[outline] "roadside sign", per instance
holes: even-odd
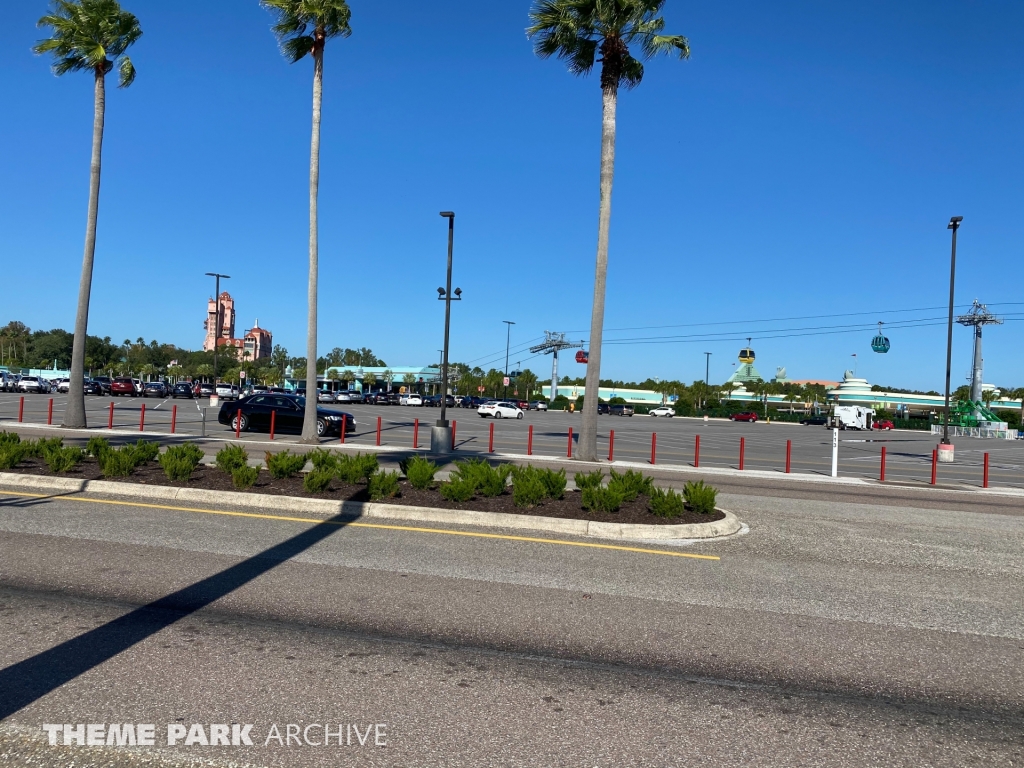
[[[478,386],[478,392],[482,393],[485,391],[485,387],[481,385],[482,386]]]
[[[510,383],[510,378],[506,376],[504,377],[503,378],[503,386],[507,387]]]
[[[245,380],[246,378],[246,372],[243,370],[241,370],[240,373],[240,379]]]

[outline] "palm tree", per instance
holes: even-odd
[[[350,21],[351,13],[346,0],[262,0],[262,5],[277,16],[272,29],[280,44],[283,53],[293,64],[311,53],[314,63],[313,80],[309,202],[310,210],[306,387],[307,392],[312,393],[317,390],[317,313],[318,249],[317,204],[319,177],[319,158],[322,88],[323,58],[326,39],[333,37],[347,37],[351,34]],[[308,397],[306,402],[301,441],[305,443],[318,443],[316,398]]]
[[[142,31],[136,16],[122,9],[116,0],[54,0],[52,12],[40,18],[37,26],[51,28],[52,36],[38,42],[32,50],[38,54],[51,53],[53,58],[52,70],[57,77],[72,71],[90,71],[94,78],[94,113],[87,225],[74,333],[68,401],[62,423],[64,427],[83,428],[87,427],[83,387],[88,318],[95,249],[105,111],[105,76],[117,66],[119,77],[118,88],[128,87],[134,80],[136,72],[125,51],[141,37]]]
[[[601,65],[600,84],[603,96],[602,143],[601,156],[599,222],[589,353],[586,377],[586,392],[596,394],[599,388],[615,145],[617,96],[620,86],[628,89],[640,85],[644,72],[643,64],[631,55],[629,45],[637,44],[644,59],[658,54],[676,52],[683,60],[689,56],[688,40],[682,36],[661,34],[665,22],[659,15],[665,0],[536,0],[530,12],[531,25],[527,30],[528,37],[535,38],[535,51],[542,59],[554,55],[567,61],[570,72],[576,75],[587,75],[593,68],[599,53]],[[597,461],[597,413],[598,397],[585,398],[578,452],[580,460]]]

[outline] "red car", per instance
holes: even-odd
[[[873,423],[873,428],[881,430],[890,430],[894,429],[894,424],[890,420],[886,420],[878,420]]]
[[[125,395],[135,397],[137,393],[134,382],[131,378],[123,377],[118,377],[112,380],[110,387],[111,396]]]
[[[742,412],[731,415],[729,418],[734,421],[755,422],[759,419],[755,412]]]

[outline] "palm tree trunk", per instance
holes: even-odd
[[[319,443],[317,428],[317,300],[318,278],[318,209],[319,159],[322,89],[323,43],[319,40],[313,51],[314,65],[312,124],[310,168],[310,202],[308,302],[306,390],[306,403],[300,443]]]
[[[105,75],[97,70],[94,83],[94,119],[87,224],[77,310],[74,331],[68,400],[62,424],[65,428],[87,428],[84,397],[84,368],[88,318],[94,260],[101,170],[101,159],[105,109]]]
[[[607,85],[603,90],[602,144],[601,153],[599,225],[591,327],[581,431],[577,457],[585,461],[597,461],[597,434],[600,370],[607,273],[608,250],[615,150],[617,87]]]

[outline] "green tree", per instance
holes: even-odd
[[[566,61],[571,74],[584,75],[590,73],[600,54],[603,116],[600,179],[599,223],[586,392],[597,392],[599,388],[615,147],[617,95],[620,87],[630,89],[640,84],[644,73],[643,63],[631,54],[630,45],[638,46],[643,59],[662,53],[677,53],[683,60],[689,56],[688,40],[683,36],[662,34],[665,21],[659,16],[665,0],[537,0],[531,9],[528,36],[535,39],[535,52],[542,58],[555,56]],[[597,397],[586,400],[583,415],[578,456],[585,461],[597,461]]]
[[[52,12],[39,19],[38,26],[51,29],[51,36],[38,42],[33,49],[36,54],[51,54],[53,58],[52,70],[57,77],[72,71],[90,71],[94,78],[94,113],[87,223],[70,369],[70,388],[62,426],[72,428],[83,428],[87,426],[83,388],[89,306],[95,249],[105,112],[105,76],[117,66],[119,76],[119,88],[128,87],[134,80],[136,72],[126,52],[141,36],[142,30],[136,17],[122,9],[116,0],[54,0]]]
[[[351,34],[350,21],[351,13],[346,0],[262,0],[262,5],[276,15],[276,22],[272,28],[286,57],[294,64],[309,54],[313,57],[312,127],[310,161],[309,204],[310,209],[306,386],[307,392],[312,393],[317,389],[317,296],[318,274],[318,201],[320,133],[324,50],[327,39],[334,37],[347,37]],[[307,397],[301,439],[305,443],[318,443],[316,397]]]

